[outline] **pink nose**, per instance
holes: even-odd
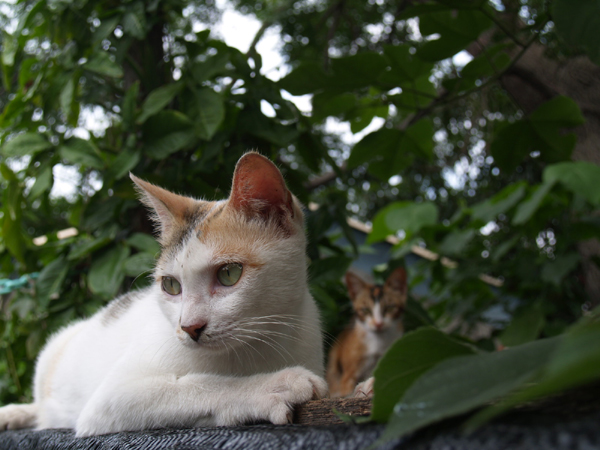
[[[199,322],[199,323],[187,326],[181,326],[181,329],[189,335],[192,339],[193,340],[197,342],[198,341],[200,337],[202,332],[206,329],[206,322]]]
[[[380,331],[383,327],[383,322],[375,322],[374,324],[377,331]]]

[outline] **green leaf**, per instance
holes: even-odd
[[[466,64],[460,73],[461,77],[476,79],[488,77],[499,74],[510,64],[511,60],[510,56],[502,51],[508,46],[505,44],[499,44],[487,50]]]
[[[509,347],[517,346],[534,340],[538,337],[545,323],[544,315],[539,303],[536,303],[517,311],[509,325],[504,329],[499,338],[503,345]]]
[[[146,35],[147,24],[146,21],[146,17],[143,3],[139,1],[134,3],[128,8],[123,16],[122,22],[125,33],[141,41]]]
[[[533,342],[499,352],[455,357],[443,361],[427,372],[412,384],[396,406],[380,442],[394,439],[443,419],[465,413],[522,387],[537,374],[548,361],[560,341],[556,337]]]
[[[158,113],[149,118],[144,124],[143,130],[144,148],[144,152],[149,156],[155,159],[163,159],[170,155],[182,149],[193,142],[195,137],[192,121],[185,115],[178,111],[170,110],[166,110]]]
[[[143,275],[150,275],[155,267],[156,261],[154,257],[150,254],[145,252],[141,252],[131,256],[127,258],[124,264],[124,270],[126,275],[132,277],[137,277]]]
[[[347,163],[349,168],[353,168],[359,165],[372,160],[380,160],[388,155],[396,153],[399,149],[400,142],[403,135],[402,130],[383,128],[367,135],[357,143],[353,148]]]
[[[147,97],[142,106],[140,114],[137,119],[137,123],[140,124],[144,123],[149,117],[154,115],[165,108],[179,92],[183,88],[183,84],[180,81],[162,86],[152,91]]]
[[[312,118],[315,122],[319,122],[330,116],[342,116],[358,105],[357,99],[355,95],[351,93],[333,94],[330,92],[323,92],[325,93],[315,94],[312,99]]]
[[[333,256],[331,257],[317,259],[312,262],[309,268],[309,279],[311,284],[318,284],[327,281],[337,281],[343,278],[344,275],[353,260],[345,256]]]
[[[585,50],[591,60],[600,66],[600,43],[598,39],[598,29],[600,29],[600,3],[596,0],[554,0],[552,3],[552,17],[559,35],[570,45],[581,47]]]
[[[43,193],[51,188],[53,184],[53,180],[52,165],[45,165],[40,171],[29,193],[28,198],[30,201],[35,199]]]
[[[51,297],[55,294],[59,293],[63,282],[67,274],[69,266],[63,255],[59,257],[46,266],[41,272],[36,282],[36,290],[39,301],[42,306],[46,307]]]
[[[157,255],[160,251],[160,246],[156,240],[151,236],[147,234],[141,233],[134,233],[126,240],[127,244],[133,247],[139,251],[148,253],[152,255]]]
[[[88,62],[83,65],[83,68],[99,75],[114,78],[119,78],[123,77],[123,70],[111,57],[107,52],[99,51],[92,54],[94,55]]]
[[[474,220],[480,220],[486,223],[492,221],[500,214],[504,214],[513,207],[524,197],[526,190],[526,182],[519,182],[510,185],[503,189],[502,191],[491,198],[477,204],[472,207],[472,216]]]
[[[327,85],[329,80],[323,71],[321,64],[312,61],[308,62],[303,62],[289,74],[280,80],[279,79],[278,85],[283,89],[294,95],[303,95],[317,92]]]
[[[393,235],[400,230],[404,230],[407,235],[418,232],[423,227],[436,224],[438,219],[438,208],[434,203],[430,202],[417,203],[411,202],[393,202],[379,211],[373,220],[373,229],[371,233],[368,237],[367,242],[372,243],[383,240],[389,235]]]
[[[555,352],[544,369],[542,375],[536,380],[537,382],[510,396],[493,406],[486,408],[471,418],[466,424],[467,430],[472,430],[516,405],[527,403],[539,398],[556,394],[571,388],[600,379],[600,346],[597,345],[600,340],[600,323],[597,316],[591,318],[585,317],[577,324],[561,336]]]
[[[104,163],[100,156],[100,153],[97,147],[90,141],[75,137],[73,137],[67,141],[64,145],[60,146],[58,150],[61,157],[72,164],[79,164],[87,168],[101,169],[104,168]]]
[[[541,275],[542,280],[548,283],[553,284],[559,288],[564,278],[577,267],[580,261],[581,257],[578,253],[571,253],[569,254],[558,256],[554,261],[548,262],[543,265]]]
[[[333,76],[329,79],[327,83],[330,88],[340,91],[357,89],[372,85],[387,66],[387,60],[381,55],[374,52],[363,52],[350,56],[331,59],[331,65]]]
[[[207,88],[196,91],[195,96],[195,101],[197,105],[196,114],[194,117],[196,134],[202,139],[211,140],[214,135],[223,121],[225,116],[225,110],[223,97],[211,89]]]
[[[67,259],[70,261],[77,260],[92,253],[97,250],[104,247],[109,244],[113,240],[109,237],[98,237],[100,238],[89,239],[91,238],[83,239],[79,239],[76,244],[72,247]]]
[[[463,252],[463,251],[475,236],[477,233],[477,231],[473,229],[466,229],[468,230],[456,231],[452,232],[445,237],[440,246],[440,252],[447,255],[458,255]]]
[[[585,119],[580,110],[576,102],[571,98],[564,96],[557,96],[552,99],[544,103],[529,115],[529,120],[536,123],[544,123],[556,127],[574,127],[585,123]]]
[[[472,354],[473,349],[459,342],[442,332],[430,327],[424,327],[407,334],[393,344],[379,362],[374,373],[375,379],[373,405],[371,419],[378,422],[386,422],[391,414],[394,406],[400,399],[409,387],[422,375],[443,360],[456,356]]]
[[[28,133],[21,134],[12,139],[2,147],[2,154],[6,157],[32,155],[52,147],[52,144],[45,139],[42,135],[36,133],[26,132]]]
[[[106,178],[120,179],[126,175],[137,166],[141,159],[140,151],[136,149],[123,149],[114,160],[106,173]]]
[[[121,245],[117,246],[109,250],[93,262],[90,268],[88,279],[88,286],[92,292],[106,298],[111,298],[116,295],[125,276],[124,269],[124,264],[130,253],[129,247]]]
[[[60,94],[60,107],[64,115],[68,118],[71,114],[73,99],[74,99],[75,83],[73,78],[69,78],[69,79]]]
[[[575,162],[565,162],[545,167],[543,175],[543,182],[548,183],[559,182],[573,193],[581,196],[596,206],[600,205],[600,191],[597,187],[597,183],[600,178],[600,167],[592,163],[581,161]]]
[[[388,45],[384,46],[384,53],[388,60],[391,69],[390,76],[385,77],[386,82],[395,82],[402,85],[408,82],[414,81],[423,76],[429,76],[433,67],[433,63],[427,62],[420,59],[416,55],[411,53],[411,47],[406,44],[392,46]]]
[[[555,184],[555,182],[545,182],[540,185],[535,187],[533,192],[529,195],[530,196],[518,205],[514,216],[512,222],[513,225],[520,225],[526,223],[535,213],[539,208],[541,204]]]
[[[447,11],[434,12],[429,14],[424,14],[420,16],[419,27],[422,35],[440,34],[440,38],[436,40],[432,40],[428,41],[417,51],[417,55],[424,61],[437,61],[451,57],[455,54],[464,49],[467,45],[478,37],[480,33],[491,26],[494,23],[480,11],[472,10],[459,10],[455,12]]]
[[[198,61],[194,63],[191,70],[192,70],[194,81],[197,83],[214,78],[217,75],[223,74],[226,70],[227,65],[230,61],[230,54],[227,52],[220,52],[215,55],[209,57],[204,61]]]
[[[123,99],[122,106],[122,110],[123,126],[125,130],[129,130],[133,128],[135,121],[137,98],[139,94],[139,90],[140,84],[137,80],[127,91]]]

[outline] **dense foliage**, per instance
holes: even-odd
[[[481,374],[483,400],[444,411],[448,417],[509,393],[530,380],[560,379],[566,367],[598,367],[599,354],[580,352],[572,362],[558,364],[574,343],[598,337],[597,323],[592,319],[560,335],[599,300],[586,298],[584,268],[577,245],[600,234],[597,216],[599,167],[589,162],[570,160],[578,140],[570,130],[586,121],[575,100],[560,94],[526,112],[507,93],[501,80],[536,46],[544,46],[546,57],[568,63],[586,53],[598,63],[599,42],[588,34],[600,12],[585,2],[517,0],[362,1],[358,0],[282,1],[236,0],[236,9],[259,18],[264,24],[245,54],[230,46],[209,30],[220,14],[213,2],[167,0],[114,2],[107,0],[37,0],[3,6],[0,142],[1,203],[0,276],[8,279],[39,272],[38,280],[3,296],[0,305],[0,403],[28,400],[34,359],[47,336],[71,319],[89,315],[123,290],[144,286],[158,251],[145,211],[136,199],[128,172],[177,192],[213,199],[226,197],[235,162],[246,149],[257,149],[279,164],[292,191],[305,203],[314,202],[320,207],[307,216],[312,287],[330,335],[335,335],[348,319],[349,305],[340,279],[354,256],[369,249],[357,246],[346,220],[349,216],[373,223],[370,243],[394,235],[400,238],[388,267],[395,267],[415,244],[445,256],[408,267],[413,286],[427,280],[431,296],[422,300],[430,318],[415,306],[415,323],[430,323],[469,337],[483,323],[491,325],[485,338],[473,344],[427,327],[400,341],[381,368],[380,392],[385,392],[386,373],[397,373],[404,346],[417,345],[425,355],[438,345],[449,351],[423,362],[423,377],[413,376],[392,388],[393,395],[376,395],[374,418],[385,422],[404,393],[415,404],[436,373],[450,374],[459,364],[451,356],[488,358],[492,367],[504,367],[510,359],[522,369],[501,386]],[[279,31],[290,73],[279,81],[265,77],[256,44],[268,26]],[[352,146],[330,131],[334,122],[346,122],[356,134],[374,122],[382,125]],[[311,112],[300,112],[289,95],[311,95]],[[65,198],[53,191],[67,172],[72,190]],[[348,248],[336,245],[335,223],[351,244]],[[516,348],[500,353],[478,353],[494,348],[494,342]],[[460,65],[453,56],[467,50],[475,57]],[[56,232],[74,226],[78,234],[61,239]],[[576,379],[583,382],[600,375],[593,371]],[[391,429],[406,432],[405,424]],[[554,390],[569,385],[555,382]]]

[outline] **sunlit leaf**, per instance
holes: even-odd
[[[7,157],[16,156],[32,155],[52,147],[52,144],[45,139],[42,135],[36,133],[28,132],[27,133],[21,134],[12,139],[2,147],[2,154]]]

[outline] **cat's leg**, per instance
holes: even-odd
[[[364,398],[372,398],[374,391],[374,384],[375,378],[371,377],[366,380],[358,384],[354,390],[353,397]]]
[[[36,426],[38,407],[36,404],[10,404],[0,408],[0,430],[11,430],[25,428],[32,428]]]
[[[275,424],[284,424],[290,422],[293,406],[307,401],[314,397],[324,397],[327,393],[327,386],[324,380],[306,369],[298,366],[284,369],[274,373],[258,374],[246,377],[236,377],[207,374],[190,374],[180,377],[173,375],[159,375],[127,380],[115,373],[99,387],[84,408],[76,424],[76,436],[87,436],[129,430],[136,430],[166,427],[189,427],[201,425],[215,425],[220,426],[235,425],[256,421],[269,421]]]

